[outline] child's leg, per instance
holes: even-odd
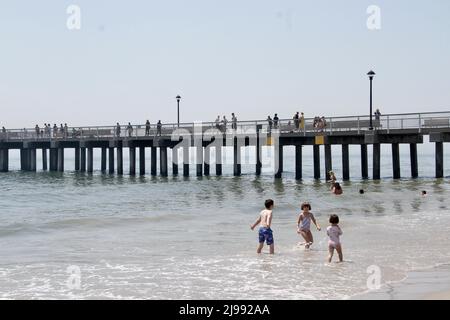
[[[273,242],[270,246],[270,254],[274,254],[274,245]]]
[[[329,244],[328,250],[329,248],[328,263],[331,263],[334,251],[334,247],[330,245]]]
[[[264,242],[260,243],[259,244],[259,245],[257,249],[257,253],[260,254],[263,248],[264,244]]]
[[[311,244],[314,242],[312,232],[310,231],[308,231],[310,245]]]
[[[306,245],[309,241],[309,238],[307,232],[302,230],[300,230],[299,234],[300,232],[300,234],[304,239],[306,243]]]
[[[336,247],[336,251],[337,251],[339,257],[339,261],[342,262],[343,262],[343,258],[342,247],[339,243]]]

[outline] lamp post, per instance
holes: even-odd
[[[370,121],[369,130],[373,130],[373,124],[372,120],[373,112],[372,95],[372,85],[373,79],[376,74],[375,72],[371,70],[366,74],[369,76],[370,84]]]
[[[180,113],[179,109],[181,97],[182,96],[178,95],[176,96],[177,104],[177,124],[179,128],[180,120]]]

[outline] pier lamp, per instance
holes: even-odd
[[[181,97],[182,96],[178,95],[176,96],[177,104],[177,124],[179,128],[180,120],[180,114],[179,109]]]
[[[373,70],[372,70],[367,73],[367,74],[369,78],[370,82],[370,121],[369,130],[373,130],[373,124],[372,120],[373,112],[372,95],[372,85],[373,79],[376,74]]]

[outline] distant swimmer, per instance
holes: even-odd
[[[337,251],[339,258],[339,262],[343,262],[343,257],[342,248],[340,240],[340,237],[343,233],[339,226],[339,218],[336,214],[332,214],[329,219],[330,226],[327,227],[327,236],[329,237],[328,246],[329,251],[328,262],[330,263],[332,260],[333,254],[335,249]]]
[[[259,244],[257,249],[257,253],[260,254],[263,248],[265,242],[269,246],[270,250],[270,254],[274,254],[274,244],[273,233],[271,228],[272,218],[272,213],[274,206],[274,202],[271,198],[265,201],[265,209],[261,211],[259,217],[251,227],[252,231],[257,225],[261,225],[260,226],[258,234],[259,240]]]
[[[329,171],[329,176],[332,186],[336,183],[336,179],[337,180],[334,172],[333,171]]]
[[[333,187],[332,189],[332,193],[336,195],[342,195],[343,193],[343,192],[342,188],[338,182],[336,182]]]
[[[310,229],[311,221],[313,222],[319,232],[321,229],[317,223],[314,216],[310,211],[312,206],[307,202],[303,202],[301,206],[302,213],[299,216],[297,222],[297,233],[301,235],[304,238],[305,242],[304,244],[306,249],[309,249],[313,242],[313,237]]]
[[[427,195],[427,191],[425,190],[424,189],[421,193],[422,197],[426,197]]]
[[[360,189],[359,191],[359,195],[360,193],[361,195],[365,193],[364,189]]]

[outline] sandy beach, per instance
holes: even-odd
[[[450,265],[443,265],[438,267],[424,270],[410,272],[403,281],[391,283],[384,285],[378,290],[370,291],[364,294],[353,297],[356,300],[450,300]]]

